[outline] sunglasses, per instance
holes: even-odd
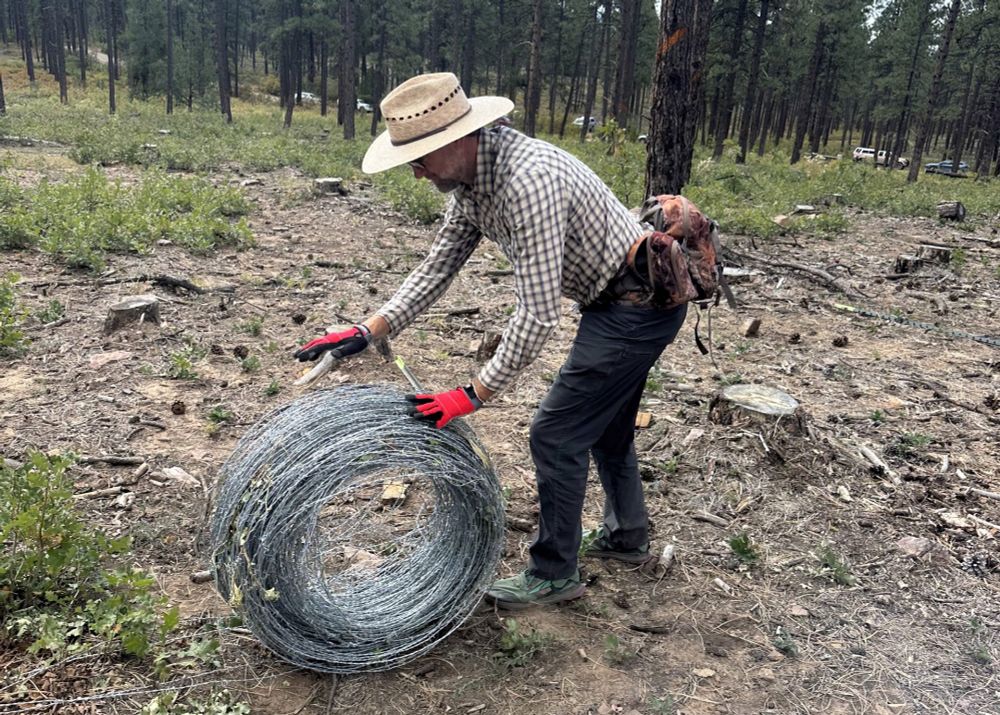
[[[419,157],[421,158],[411,161],[407,162],[410,167],[414,169],[418,169],[426,171],[426,167],[424,163],[425,157]]]

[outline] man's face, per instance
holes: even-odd
[[[464,183],[468,183],[468,171],[466,155],[462,150],[461,144],[463,140],[458,140],[436,150],[414,161],[408,162],[414,173],[415,178],[427,178],[441,193],[447,193],[454,190]]]

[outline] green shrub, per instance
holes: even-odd
[[[15,468],[0,465],[0,541],[6,545],[0,553],[0,643],[26,645],[29,653],[46,652],[58,655],[83,650],[91,640],[111,644],[122,652],[138,657],[146,656],[155,642],[160,641],[179,623],[177,609],[166,610],[165,600],[154,592],[155,580],[141,571],[114,563],[131,546],[128,538],[111,539],[85,525],[74,512],[72,482],[66,474],[71,459],[31,452],[23,466]]]
[[[529,629],[522,629],[517,620],[512,618],[508,618],[504,620],[505,628],[500,640],[499,653],[494,654],[494,660],[499,664],[506,667],[520,667],[525,665],[546,648],[552,641],[552,637],[540,631]]]
[[[20,327],[24,316],[24,311],[18,307],[14,287],[19,279],[19,275],[11,273],[0,277],[0,357],[18,355],[28,343]]]
[[[148,172],[137,186],[129,187],[110,181],[101,170],[92,168],[67,181],[58,183],[44,180],[33,190],[20,192],[11,180],[0,177],[0,202],[6,201],[11,208],[10,214],[0,217],[0,248],[35,246],[66,261],[71,266],[100,270],[108,253],[149,253],[158,240],[166,239],[195,253],[203,253],[222,246],[244,246],[252,243],[251,232],[243,219],[233,222],[230,218],[246,213],[250,207],[237,189],[217,188],[205,180]]]

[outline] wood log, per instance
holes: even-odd
[[[894,273],[901,274],[912,273],[918,270],[922,264],[922,259],[917,256],[908,254],[902,254],[896,257],[894,268]]]
[[[314,180],[314,187],[318,193],[335,193],[343,197],[348,194],[347,188],[343,186],[343,179],[339,177],[323,177]]]
[[[931,244],[921,244],[918,249],[917,257],[926,261],[932,261],[946,264],[950,262],[953,249],[946,246]]]
[[[966,210],[963,204],[957,201],[951,202],[941,202],[937,204],[938,218],[957,221],[963,221],[966,214]]]
[[[155,295],[149,294],[142,294],[130,297],[110,307],[104,326],[104,333],[109,334],[128,324],[150,322],[160,324],[159,301]]]

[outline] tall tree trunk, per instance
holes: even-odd
[[[239,97],[239,69],[240,47],[239,43],[240,29],[240,0],[235,0],[233,31],[233,61],[232,84],[232,97]]]
[[[386,78],[385,55],[387,39],[387,15],[386,0],[380,0],[378,16],[378,40],[377,63],[372,101],[373,109],[370,129],[370,133],[373,137],[377,135],[379,122],[381,118],[381,109],[380,105],[385,91]]]
[[[736,22],[729,54],[729,69],[724,78],[720,110],[715,130],[715,143],[713,151],[713,159],[718,159],[722,156],[724,149],[724,143],[729,134],[733,104],[733,97],[735,77],[738,72],[748,0],[739,0]]]
[[[767,22],[768,6],[768,0],[761,0],[758,22],[755,34],[754,50],[752,55],[746,92],[744,121],[741,123],[739,139],[739,152],[735,163],[740,164],[745,163],[751,127],[751,121],[757,110],[757,87],[759,79],[759,71]]]
[[[574,66],[570,89],[559,130],[560,139],[564,136],[566,126],[571,108],[575,105],[581,79],[580,73],[583,51],[586,44],[585,39],[587,37],[592,17],[588,17],[583,27],[577,46],[577,52],[574,61]]]
[[[605,3],[604,15],[602,19],[603,34],[601,44],[602,59],[601,66],[603,76],[601,98],[602,96],[600,123],[604,124],[607,120],[609,109],[609,102],[611,94],[610,49],[612,18],[612,0]]]
[[[28,21],[27,6],[28,0],[15,0],[16,4],[17,19],[20,29],[22,53],[26,63],[27,78],[33,87],[36,80],[32,47],[30,27]]]
[[[87,35],[86,8],[86,4],[85,0],[77,0],[76,6],[77,12],[77,21],[79,36],[79,40],[77,46],[80,74],[81,87],[86,89],[86,76],[88,49]]]
[[[166,113],[169,115],[173,113],[174,95],[174,50],[173,37],[174,33],[173,28],[173,0],[166,0],[166,42],[167,62]]]
[[[229,75],[226,0],[215,0],[215,8],[216,60],[220,106],[220,110],[227,123],[232,123],[232,117],[230,95],[230,79]]]
[[[976,76],[975,85],[970,94],[970,89],[968,85],[966,87],[962,113],[957,126],[955,139],[952,152],[952,165],[956,171],[960,164],[965,144],[970,116],[978,103],[981,87],[982,77]],[[972,83],[974,75],[977,75],[975,63],[970,69],[968,82]]]
[[[887,167],[892,167],[896,157],[900,157],[905,150],[906,133],[904,129],[909,123],[910,115],[912,111],[911,103],[919,65],[920,59],[926,48],[923,37],[929,28],[931,16],[931,11],[930,1],[921,5],[922,11],[913,53],[911,59],[903,103],[899,115],[899,119],[896,134],[896,140],[892,148],[891,156],[887,158]]]
[[[711,20],[712,0],[663,0],[660,10],[660,32],[654,73],[651,124],[647,146],[645,189],[647,195],[680,194],[690,175],[699,109],[703,103],[703,87],[706,53]]]
[[[636,58],[636,48],[640,10],[640,0],[621,0],[622,20],[619,42],[618,63],[614,88],[612,113],[618,125],[627,128],[630,120],[629,102],[633,95]]]
[[[992,88],[991,97],[988,115],[984,119],[983,126],[987,130],[980,144],[975,167],[978,179],[985,179],[989,174],[990,166],[1000,134],[1000,76],[998,76]]]
[[[495,95],[503,95],[503,71],[505,59],[505,43],[504,39],[506,27],[505,22],[505,0],[498,0],[497,5],[497,34],[496,41],[497,53],[496,86]]]
[[[833,58],[828,56],[826,60],[826,70],[820,96],[820,102],[814,115],[810,135],[810,151],[814,154],[819,153],[820,148],[827,125],[829,108],[834,90],[836,69],[833,65]]]
[[[109,112],[114,115],[116,111],[115,80],[116,72],[114,65],[114,58],[116,54],[115,45],[116,45],[115,30],[115,17],[114,0],[105,0],[106,29],[107,43],[108,67],[109,107]]]
[[[584,143],[590,129],[590,120],[593,115],[593,108],[600,71],[604,32],[595,32],[592,37],[590,57],[588,64],[588,86],[584,110],[584,116],[580,134],[580,141]],[[611,0],[604,0],[604,9],[603,22],[609,22],[611,18],[607,15]],[[594,7],[595,23],[602,3],[596,2]]]
[[[353,140],[355,135],[356,90],[355,69],[356,58],[355,53],[356,32],[355,23],[355,0],[341,0],[341,25],[343,33],[341,44],[341,60],[339,90],[339,110],[343,119],[343,133],[344,139]]]
[[[470,4],[466,11],[463,50],[461,68],[461,84],[468,94],[473,94],[472,84],[474,80],[477,41],[476,32],[476,19],[478,15],[478,9],[474,4]]]
[[[320,41],[320,48],[319,52],[320,56],[320,113],[323,117],[327,116],[328,110],[329,70],[328,43],[326,39]]]
[[[529,136],[534,137],[536,133],[536,124],[539,105],[541,82],[541,69],[540,65],[541,55],[542,25],[542,0],[533,0],[533,9],[532,32],[526,102],[524,131]]]
[[[772,91],[768,90],[765,94],[764,105],[764,110],[760,125],[757,152],[758,156],[763,157],[765,152],[766,144],[766,140],[771,124],[775,102]]]
[[[936,67],[928,93],[926,110],[918,127],[913,156],[907,179],[909,183],[916,182],[920,171],[924,144],[930,132],[942,77],[957,19],[961,6],[961,0],[952,0],[941,40],[938,49]],[[954,166],[952,170],[957,171],[958,166]]]
[[[2,73],[0,73],[0,116],[6,116],[6,106],[3,85],[2,77]]]
[[[807,129],[812,114],[819,69],[823,59],[823,43],[827,31],[825,20],[821,20],[817,26],[812,57],[800,99],[799,113],[796,121],[794,142],[790,159],[791,164],[797,163],[801,157],[801,152]]]
[[[562,64],[562,42],[566,0],[560,0],[559,14],[556,45],[553,61],[549,91],[549,125],[548,130],[549,134],[555,133],[555,105],[557,90],[559,83]]]

